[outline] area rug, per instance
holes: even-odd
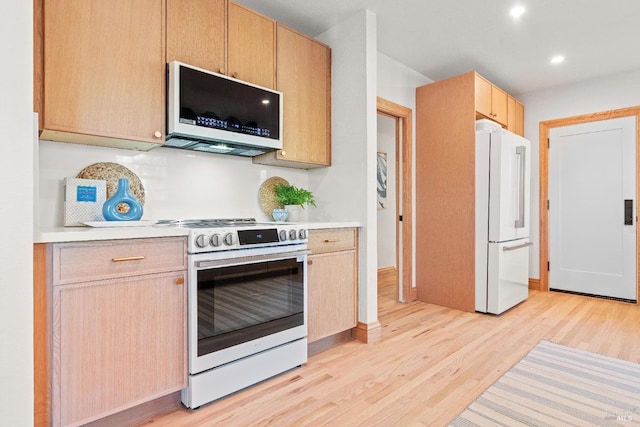
[[[542,340],[536,347],[485,391],[449,425],[456,427],[487,426],[620,426],[640,425],[640,365],[635,363],[572,348]]]

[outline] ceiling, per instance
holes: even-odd
[[[516,95],[551,87],[640,69],[640,0],[439,0],[236,0],[243,4],[305,34],[315,37],[361,10],[368,9],[376,15],[378,52],[406,65],[433,80],[438,80],[475,70],[508,92]],[[515,4],[526,7],[526,12],[517,20],[510,18],[509,11]],[[562,64],[550,64],[550,58],[559,54],[565,55],[566,59]]]

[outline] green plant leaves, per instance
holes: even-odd
[[[313,194],[308,190],[291,185],[289,185],[282,183],[280,183],[274,186],[274,191],[276,194],[276,201],[285,205],[299,205],[304,208],[304,204],[311,205],[315,207],[316,205]]]

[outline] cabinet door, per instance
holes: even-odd
[[[351,251],[328,253],[309,256],[308,277],[308,341],[311,342],[355,327],[357,323],[357,312],[356,308],[357,300],[356,288],[357,284],[357,268],[356,251]]]
[[[331,165],[331,137],[330,133],[331,121],[331,70],[330,49],[323,44],[278,24],[277,62],[278,66],[277,81],[277,89],[284,93],[284,118],[283,149],[277,153],[281,160],[326,166]]]
[[[516,111],[516,100],[511,95],[507,95],[507,129],[510,131],[515,133]]]
[[[226,0],[167,0],[167,33],[166,62],[178,61],[208,70],[224,74],[226,73],[227,5]]]
[[[228,29],[228,75],[235,78],[269,88],[275,88],[275,68],[276,24],[273,20],[235,3],[229,2]]]
[[[515,107],[516,111],[515,128],[515,133],[519,135],[524,137],[524,105],[516,100]]]
[[[54,335],[53,339],[54,381],[54,426],[84,423],[186,387],[186,272],[173,272],[120,280],[101,281],[54,287]]]
[[[492,84],[491,99],[492,119],[503,125],[507,126],[507,93],[502,90],[496,86]]]
[[[508,98],[508,103],[507,118],[508,120],[507,129],[519,135],[524,137],[524,106],[516,99],[509,95]]]
[[[486,80],[482,77],[476,74],[475,77],[475,105],[476,111],[486,117],[491,119],[493,118],[492,113],[491,96],[492,98],[492,84]]]
[[[106,2],[99,0],[44,0],[44,128],[52,131],[52,138],[59,132],[155,143],[162,143],[164,131],[164,57],[164,0],[114,0]],[[90,142],[80,139],[71,142]]]

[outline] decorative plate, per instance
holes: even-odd
[[[280,177],[276,176],[269,178],[262,183],[259,189],[258,196],[260,205],[263,211],[269,218],[273,219],[272,213],[273,209],[279,209],[283,208],[283,205],[275,200],[276,194],[273,188],[278,184],[282,183],[289,185],[288,181]]]
[[[145,190],[138,176],[132,171],[124,166],[117,163],[109,162],[100,162],[89,166],[83,169],[77,176],[77,178],[106,180],[106,196],[108,200],[117,191],[119,178],[125,178],[129,179],[130,187],[131,191],[143,206],[145,202]]]

